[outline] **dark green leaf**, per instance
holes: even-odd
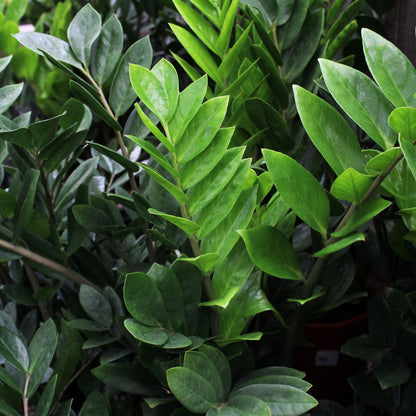
[[[95,413],[103,416],[108,416],[109,414],[106,402],[107,401],[105,395],[97,391],[94,391],[87,397],[80,411],[79,416],[89,416]]]
[[[29,356],[27,348],[25,344],[15,333],[8,329],[4,327],[0,326],[0,356],[4,358],[8,363],[17,369],[26,372],[29,367]]]
[[[112,310],[111,305],[107,299],[99,292],[95,289],[90,286],[85,285],[81,285],[79,293],[79,297],[80,303],[85,312],[96,322],[105,326],[110,327],[113,321]]]
[[[89,145],[100,153],[108,157],[118,163],[122,166],[129,172],[136,172],[140,169],[138,164],[125,157],[121,154],[107,147],[100,144],[91,142],[87,142]]]
[[[151,327],[140,324],[139,322],[133,319],[128,319],[124,321],[125,328],[137,339],[148,344],[161,346],[167,342],[168,338],[168,331],[162,328],[156,327]]]
[[[238,396],[233,398],[232,398],[223,406],[216,408],[211,409],[205,414],[208,416],[249,416],[271,416],[272,414],[270,408],[267,403],[253,396]]]
[[[51,377],[47,383],[37,403],[34,416],[43,416],[48,414],[52,404],[54,395],[55,393],[55,389],[57,381],[57,374],[56,376]]]

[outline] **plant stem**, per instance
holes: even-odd
[[[40,288],[40,286],[35,274],[33,270],[30,266],[25,263],[24,266],[27,274],[34,293],[36,293]],[[47,307],[46,303],[42,301],[37,301],[42,317],[43,321],[46,322],[49,318],[50,316]]]
[[[56,222],[56,218],[53,206],[51,195],[48,184],[46,175],[44,171],[42,163],[39,161],[37,161],[38,168],[40,173],[41,182],[45,192],[47,208],[48,208],[49,217],[49,221],[50,225],[56,229],[57,226]]]
[[[26,373],[26,377],[24,389],[22,398],[23,400],[24,416],[29,416],[28,402],[28,398],[27,395],[30,378],[30,374]]]
[[[107,100],[101,87],[94,79],[89,72],[88,68],[84,68],[83,72],[91,84],[96,90],[100,96],[100,100],[107,112],[116,120],[118,119],[117,115],[113,113],[113,112]],[[149,263],[153,263],[156,261],[156,257],[152,239],[150,234],[148,230],[148,222],[141,218],[140,220],[142,231],[146,238],[146,244],[148,251]],[[130,158],[129,152],[124,142],[121,132],[115,130],[116,139],[124,157],[128,159]],[[128,172],[129,180],[133,191],[139,193],[139,188],[137,184],[134,176],[132,172]]]
[[[290,324],[286,333],[284,348],[281,357],[281,363],[285,365],[292,365],[294,354],[294,347],[306,321],[310,311],[309,304],[302,306],[298,306],[293,313]],[[360,202],[360,204],[352,204],[337,227],[335,232],[340,231],[345,225],[357,209],[359,205],[363,204],[369,200],[380,185],[404,156],[402,152],[382,174],[378,175]],[[318,258],[310,271],[303,288],[303,298],[308,299],[313,293],[328,259],[328,256]],[[336,242],[338,239],[334,237],[330,237],[324,245],[326,247]]]
[[[79,285],[84,284],[88,285],[94,288],[99,291],[102,289],[100,288],[75,271],[51,260],[46,258],[23,247],[14,244],[4,240],[0,239],[0,246],[10,251],[18,254],[24,257],[59,273],[66,277],[70,280]]]

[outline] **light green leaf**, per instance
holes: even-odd
[[[245,149],[244,147],[238,147],[227,150],[221,160],[215,167],[212,172],[196,185],[188,190],[187,195],[188,199],[186,205],[190,214],[192,215],[204,207],[218,195],[232,178],[238,168],[244,153]]]
[[[184,189],[188,189],[192,186],[196,185],[214,170],[217,165],[222,158],[229,145],[231,138],[234,133],[234,128],[221,128],[216,134],[214,138],[204,151],[180,168],[180,172],[181,182]]]
[[[227,7],[226,13],[221,25],[221,31],[215,45],[219,54],[221,58],[225,55],[229,47],[231,35],[233,30],[237,12],[239,5],[239,0],[232,0],[228,8]]]
[[[152,60],[153,53],[150,41],[148,35],[130,46],[121,59],[117,68],[110,90],[109,103],[116,117],[123,115],[131,106],[136,99],[136,94],[130,83],[129,66],[130,64],[140,65],[146,68],[150,68]]]
[[[185,164],[206,149],[213,139],[219,130],[226,114],[229,98],[225,96],[223,97],[217,97],[207,101],[201,106],[196,114],[187,127],[182,136],[176,145],[177,157],[179,164]]]
[[[401,107],[395,109],[390,115],[388,121],[393,130],[403,138],[411,142],[416,141],[416,109],[411,107]]]
[[[180,203],[184,203],[187,198],[185,194],[175,185],[171,182],[165,178],[154,169],[144,164],[140,163],[138,164],[157,182],[164,188]]]
[[[199,225],[192,221],[188,219],[180,217],[167,214],[164,213],[155,209],[149,208],[148,212],[153,215],[157,215],[161,217],[175,225],[180,228],[184,231],[190,236],[197,233],[200,229]]]
[[[252,260],[260,269],[269,274],[284,279],[291,279],[298,280],[302,279],[302,275],[300,271],[299,264],[295,253],[290,243],[281,232],[274,228],[269,226],[259,226],[248,230],[238,231],[245,243],[249,255]]]
[[[334,196],[339,199],[344,200],[351,202],[356,205],[360,203],[366,194],[372,184],[374,180],[372,176],[362,174],[358,172],[352,168],[348,168],[336,179],[332,185],[331,191]]]
[[[215,253],[206,253],[206,254],[199,255],[201,256],[191,258],[181,257],[181,261],[188,262],[194,265],[204,273],[206,273],[212,271],[216,264],[218,263],[219,255]]]
[[[167,342],[168,338],[168,331],[162,328],[156,327],[151,327],[140,324],[139,322],[133,319],[127,319],[124,321],[124,325],[129,332],[137,339],[148,344],[161,346]]]
[[[207,88],[207,75],[201,77],[192,83],[179,94],[178,102],[176,110],[169,124],[169,130],[173,143],[177,143],[181,137],[184,131],[199,109],[205,96]]]
[[[109,79],[121,55],[123,46],[123,29],[121,24],[117,17],[113,14],[103,25],[97,41],[94,43],[92,51],[91,70],[92,75],[96,82],[100,85],[104,84]]]
[[[394,146],[397,136],[388,124],[388,118],[393,108],[392,106],[372,80],[359,71],[345,65],[322,59],[319,60],[325,82],[332,95],[344,111],[381,147],[385,150]]]
[[[5,16],[6,20],[11,21],[18,23],[20,20],[25,14],[27,8],[28,2],[28,0],[11,0],[8,4],[8,5]]]
[[[385,174],[387,170],[396,159],[401,156],[401,150],[399,147],[395,147],[388,150],[378,154],[370,159],[365,166],[365,170],[371,175],[376,175]]]
[[[305,413],[317,405],[318,403],[314,398],[303,391],[291,386],[281,385],[255,384],[257,385],[247,386],[239,390],[231,397],[237,397],[237,395],[247,395],[256,397],[266,402],[269,406],[273,415],[297,416]]]
[[[364,234],[360,233],[356,233],[344,238],[329,245],[318,251],[313,254],[314,257],[324,257],[328,255],[341,250],[351,245],[356,242],[361,241],[365,241],[365,237]]]
[[[77,13],[68,27],[67,35],[70,46],[76,57],[87,67],[89,67],[91,59],[91,51],[93,43],[100,33],[101,29],[101,15],[89,4],[87,4]]]
[[[399,140],[400,145],[409,168],[412,174],[416,181],[416,150],[415,146],[406,140],[405,140],[401,138]]]
[[[274,183],[281,196],[299,218],[306,222],[310,227],[317,231],[325,238],[329,216],[329,200],[324,190],[317,180],[313,175],[294,160],[288,156],[284,154],[265,149],[263,153]]]
[[[41,55],[44,50],[55,59],[73,66],[79,69],[82,69],[82,64],[74,55],[68,43],[60,39],[50,35],[34,32],[22,32],[14,35],[15,38],[24,46]]]
[[[211,78],[218,84],[222,85],[223,81],[217,65],[215,61],[209,52],[200,41],[186,30],[179,26],[173,24],[169,24],[172,30],[179,41],[201,69]]]
[[[346,236],[356,230],[360,226],[369,221],[374,217],[387,208],[393,203],[381,198],[377,198],[375,199],[371,199],[358,207],[358,208],[352,215],[342,229],[338,231],[331,234],[334,238],[341,238]]]
[[[0,88],[0,114],[4,113],[10,106],[14,103],[21,93],[23,89],[23,83],[19,83],[21,84],[16,84],[4,86],[5,87]]]
[[[378,34],[368,29],[362,29],[363,48],[367,64],[374,78],[383,92],[395,107],[404,107],[408,106],[412,107],[416,107],[416,100],[414,96],[416,89],[416,71],[409,59],[395,46],[390,42]]]
[[[186,408],[195,413],[204,413],[218,404],[216,392],[209,382],[193,371],[184,367],[175,367],[167,370],[167,381],[170,389],[173,394]]]
[[[16,334],[7,328],[0,326],[0,356],[4,358],[8,363],[17,369],[26,372],[29,367],[29,356],[27,348],[23,340],[19,338]]]
[[[363,164],[363,158],[358,140],[355,134],[343,117],[329,104],[315,95],[298,86],[294,86],[294,94],[297,109],[304,127],[315,146],[338,176],[348,168],[352,167],[357,170],[362,170]]]

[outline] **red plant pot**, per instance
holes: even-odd
[[[347,381],[348,377],[356,374],[363,365],[363,361],[355,359],[344,354],[340,351],[342,344],[352,337],[358,336],[366,331],[366,313],[362,314],[340,322],[332,323],[312,323],[307,325],[304,330],[304,337],[314,346],[300,346],[296,348],[295,367],[306,372],[306,380],[313,384],[311,392],[317,399],[328,399],[333,400],[345,405],[351,403],[352,399],[352,391]]]

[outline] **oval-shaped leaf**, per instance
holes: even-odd
[[[110,327],[113,321],[113,318],[111,305],[107,299],[98,291],[90,286],[86,285],[81,285],[79,293],[79,297],[80,303],[85,312],[96,322],[105,326]]]
[[[0,356],[4,358],[8,363],[17,369],[22,371],[27,372],[29,365],[29,356],[27,348],[24,342],[13,332],[7,328],[0,326]]]
[[[416,108],[408,107],[401,107],[395,109],[390,115],[388,121],[393,130],[402,137],[407,140],[412,142],[416,140]]]

